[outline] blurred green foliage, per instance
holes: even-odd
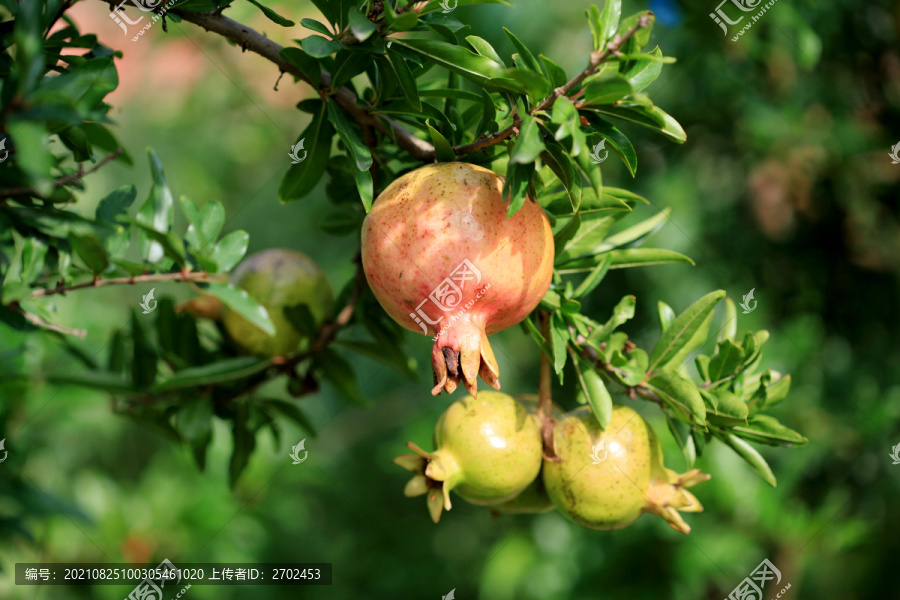
[[[889,452],[900,440],[898,277],[898,169],[887,155],[900,128],[900,11],[889,1],[778,2],[735,43],[708,16],[716,6],[657,0],[645,6],[658,14],[652,41],[680,60],[645,91],[683,124],[689,141],[681,147],[634,128],[630,131],[640,167],[636,180],[617,160],[604,163],[606,184],[630,189],[652,200],[645,217],[672,206],[671,224],[657,234],[658,245],[691,255],[698,264],[612,271],[585,304],[585,313],[609,314],[625,293],[636,296],[636,317],[623,328],[640,346],[651,347],[657,336],[657,301],[665,301],[678,312],[711,289],[724,289],[736,300],[755,287],[756,311],[738,315],[738,332],[770,330],[766,365],[793,376],[791,401],[772,412],[807,435],[810,445],[787,452],[762,448],[780,484],[770,488],[722,444],[712,444],[696,463],[714,478],[695,490],[706,512],[688,517],[693,531],[688,538],[647,517],[619,532],[584,531],[556,514],[492,518],[488,511],[458,502],[436,527],[419,501],[401,496],[406,474],[390,462],[408,439],[427,446],[433,423],[449,399],[429,397],[427,372],[413,383],[389,368],[360,357],[354,367],[369,409],[352,406],[329,384],[301,402],[319,432],[303,465],[291,465],[286,454],[308,432],[286,423],[279,441],[265,431],[237,489],[229,491],[230,430],[216,420],[205,473],[198,471],[188,449],[111,411],[107,394],[45,383],[47,373],[77,373],[82,365],[56,339],[0,330],[2,372],[29,370],[31,381],[0,381],[0,432],[10,456],[0,467],[0,598],[32,598],[34,590],[14,586],[10,577],[15,561],[313,561],[334,563],[334,586],[301,590],[310,598],[439,597],[455,588],[460,599],[723,598],[765,557],[793,584],[786,598],[890,598],[899,591],[894,567],[900,548],[900,466],[892,466]],[[136,44],[119,37],[102,4],[82,1],[75,16],[113,31],[103,39],[124,52],[114,130],[132,156],[151,146],[165,162],[170,185],[196,201],[219,200],[229,218],[225,231],[246,230],[252,251],[283,245],[315,257],[338,289],[352,278],[353,247],[316,228],[330,210],[322,180],[309,196],[289,205],[278,203],[279,182],[288,149],[308,123],[292,106],[311,92],[284,79],[274,93],[275,69],[188,24],[170,22],[168,35],[156,27]],[[453,14],[507,56],[514,51],[500,24],[571,73],[583,67],[592,43],[582,3],[558,4],[519,0],[513,6],[459,7]],[[81,291],[55,300],[60,319],[91,331],[79,348],[91,356],[106,356],[110,339],[152,284]],[[535,393],[538,352],[515,327],[493,341],[509,393]],[[137,181],[140,197],[150,188],[149,170],[114,163],[88,178],[75,210],[92,215],[100,199],[126,181]],[[298,595],[293,588],[194,587],[188,593],[199,598],[278,598]],[[53,598],[122,598],[130,587],[51,587]],[[670,468],[686,467],[659,411],[646,411],[661,436]],[[265,18],[248,2],[228,11],[232,17],[269,31]],[[317,15],[313,8],[271,1],[272,8],[296,21]],[[428,338],[406,335],[410,356],[428,356]],[[568,382],[554,397],[572,406],[577,390]],[[181,301],[190,292],[168,283],[163,293]],[[302,36],[299,26],[278,36]]]

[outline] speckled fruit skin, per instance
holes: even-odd
[[[485,505],[497,504],[508,500],[524,490],[539,475],[542,458],[542,445],[539,428],[532,414],[510,396],[496,392],[484,391],[476,398],[466,398],[453,403],[442,415],[435,427],[434,436],[436,451],[429,467],[436,480],[446,473],[445,487],[452,489],[470,503]]]
[[[521,493],[538,478],[541,467],[543,447],[538,420],[523,405],[508,395],[485,390],[475,398],[467,398],[453,403],[441,416],[434,429],[434,452],[426,452],[411,441],[406,444],[416,454],[405,454],[395,458],[394,463],[415,474],[403,492],[408,497],[426,495],[428,508],[434,522],[438,523],[442,510],[451,510],[450,491],[455,491],[468,502],[481,505],[496,505],[506,502]]]
[[[461,379],[474,396],[477,391],[475,380],[479,373],[490,386],[499,389],[497,366],[486,336],[519,323],[535,308],[550,285],[555,250],[550,224],[540,205],[529,199],[512,218],[505,217],[508,206],[502,199],[503,178],[486,168],[466,163],[454,162],[427,165],[400,177],[378,196],[362,227],[362,262],[370,287],[388,314],[405,328],[436,337],[432,358],[436,384],[433,393],[452,392]],[[465,262],[469,261],[482,276],[463,281],[461,292],[444,298],[443,309],[429,296]]]
[[[270,249],[255,254],[244,260],[232,274],[231,282],[238,287],[247,291],[249,295],[266,308],[276,329],[276,336],[270,336],[238,314],[224,307],[221,320],[232,341],[246,353],[261,356],[277,356],[289,354],[295,351],[303,336],[290,323],[283,313],[283,308],[303,303],[307,304],[316,323],[320,325],[333,309],[334,299],[330,284],[325,274],[310,258],[299,252],[280,249]]]
[[[623,528],[639,517],[645,502],[644,492],[650,483],[651,469],[651,439],[648,424],[633,409],[616,404],[609,424],[604,432],[588,409],[584,408],[569,413],[557,426],[554,432],[555,447],[559,462],[545,461],[543,471],[544,482],[549,496],[558,510],[576,523],[591,529],[608,530]],[[591,455],[594,447],[602,440],[606,440],[604,446],[608,454],[600,464],[594,464]]]

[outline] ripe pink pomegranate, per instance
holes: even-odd
[[[401,176],[378,196],[362,228],[362,262],[370,287],[386,312],[405,328],[435,337],[432,356],[435,385],[431,393],[437,395],[443,389],[452,394],[461,380],[472,396],[477,396],[477,376],[499,391],[499,368],[486,336],[519,323],[536,307],[550,285],[554,258],[554,243],[550,224],[541,206],[530,198],[512,218],[505,217],[508,206],[502,199],[503,178],[488,169],[464,162],[430,164]]]

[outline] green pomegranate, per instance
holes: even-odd
[[[587,407],[568,413],[554,430],[554,443],[559,462],[544,461],[543,478],[549,495],[557,509],[573,521],[585,527],[600,530],[613,530],[628,526],[645,511],[663,517],[677,531],[689,533],[690,529],[677,511],[698,512],[703,508],[695,497],[685,489],[710,478],[696,469],[681,476],[665,468],[659,441],[649,424],[630,407],[615,405],[609,425],[604,432]]]
[[[542,458],[542,444],[539,426],[534,417],[525,407],[510,396],[492,391],[484,391],[475,398],[466,398],[451,404],[438,421],[434,430],[435,451],[427,453],[410,441],[407,446],[417,454],[397,457],[394,462],[416,474],[406,487],[405,494],[410,497],[427,494],[428,505],[433,521],[438,522],[442,509],[451,510],[449,494],[452,490],[471,503],[482,505],[496,505],[508,501],[527,488],[539,475]]]
[[[270,249],[255,254],[244,260],[232,274],[231,283],[244,290],[254,299],[265,307],[277,333],[271,336],[235,312],[224,307],[222,314],[222,322],[229,336],[237,346],[247,353],[260,356],[282,356],[294,352],[303,337],[302,333],[295,329],[283,312],[284,308],[302,304],[307,306],[316,325],[320,325],[333,309],[334,299],[330,284],[325,274],[310,258],[296,251],[280,249]]]

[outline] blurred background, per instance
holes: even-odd
[[[420,378],[414,382],[375,362],[355,364],[368,409],[351,406],[328,386],[302,401],[318,430],[316,438],[286,422],[281,444],[264,434],[236,490],[228,489],[229,431],[216,430],[205,473],[198,471],[187,449],[111,411],[108,395],[79,388],[45,384],[44,374],[75,372],[79,365],[46,336],[32,336],[23,355],[12,351],[24,342],[13,331],[0,330],[0,360],[16,361],[36,375],[31,383],[0,383],[0,431],[10,458],[0,469],[0,599],[124,598],[131,586],[16,588],[12,576],[15,562],[279,562],[332,562],[335,582],[331,587],[191,587],[189,598],[440,598],[452,590],[463,599],[722,599],[766,557],[781,570],[788,599],[900,598],[900,469],[888,455],[900,439],[900,184],[900,169],[888,155],[900,138],[900,4],[886,0],[781,0],[734,43],[710,17],[716,2],[625,1],[625,15],[648,7],[658,15],[653,40],[678,60],[646,91],[683,125],[689,140],[682,147],[626,124],[640,162],[634,181],[616,158],[603,164],[605,181],[649,198],[643,217],[672,206],[674,215],[653,244],[690,255],[698,266],[671,265],[611,272],[585,310],[603,319],[625,293],[637,296],[638,315],[624,328],[641,347],[650,347],[658,336],[656,301],[667,301],[678,313],[709,290],[724,289],[737,301],[754,288],[758,308],[739,318],[739,331],[769,329],[765,366],[793,375],[792,394],[773,414],[811,440],[803,449],[761,449],[779,480],[770,488],[735,455],[714,442],[697,464],[714,477],[695,490],[706,511],[686,517],[694,531],[686,537],[647,515],[620,532],[592,532],[570,523],[557,513],[493,518],[487,510],[458,502],[437,526],[428,518],[424,500],[401,495],[408,474],[390,462],[410,439],[429,449],[432,425],[451,400],[430,397],[429,339],[407,334],[411,355],[418,357]],[[163,160],[172,190],[201,203],[216,198],[226,205],[228,229],[249,231],[252,252],[269,247],[292,247],[315,258],[340,288],[352,275],[357,238],[326,236],[316,226],[330,209],[322,189],[291,205],[280,205],[276,194],[290,148],[309,119],[293,107],[311,91],[279,75],[273,66],[186,22],[154,27],[135,44],[111,22],[103,2],[82,1],[70,13],[82,28],[125,54],[118,62],[120,86],[110,97],[118,136],[136,161],[133,168],[114,163],[88,178],[81,208],[91,214],[100,198],[123,183],[137,182],[141,199],[150,187],[144,149],[151,146]],[[512,6],[460,7],[452,14],[507,56],[513,51],[500,25],[574,74],[585,66],[591,43],[582,0],[561,3],[515,0]],[[89,330],[85,351],[100,354],[151,285],[84,290],[57,300],[62,323]],[[514,327],[493,342],[509,393],[536,393],[538,350]],[[299,23],[289,30],[272,25],[249,3],[239,2],[226,13],[286,45],[309,34],[298,21],[318,15],[311,4],[272,0],[270,6]],[[661,435],[670,469],[686,467],[657,409],[644,412]],[[301,465],[290,465],[287,453],[303,437],[310,457]],[[170,282],[156,293],[186,299],[190,291]],[[574,391],[566,387],[554,396],[565,408],[574,405]]]

